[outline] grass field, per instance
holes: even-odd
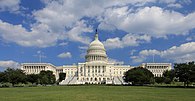
[[[0,101],[195,101],[195,89],[193,88],[165,88],[149,87],[121,86],[95,86],[91,85],[93,86],[60,86],[40,87],[31,87],[11,88],[0,88]]]

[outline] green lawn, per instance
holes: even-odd
[[[0,101],[195,101],[195,89],[191,88],[165,88],[149,87],[145,87],[125,86],[52,86],[48,87],[31,87],[11,88],[0,88]]]

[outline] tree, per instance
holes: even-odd
[[[191,82],[195,82],[195,65],[191,68],[190,75],[190,80]]]
[[[62,82],[60,81],[65,80],[66,74],[67,73],[59,73],[59,82]]]
[[[171,70],[167,70],[163,73],[163,77],[165,77],[170,78],[170,79],[172,82],[175,76],[175,70],[173,69]]]
[[[0,72],[0,83],[3,82],[7,81],[5,79],[5,73],[4,72]]]
[[[180,82],[184,82],[184,86],[187,87],[185,86],[189,86],[189,83],[195,81],[194,79],[195,77],[195,66],[194,62],[189,62],[187,63],[182,63],[176,64],[174,65],[176,76],[177,77],[178,77]]]
[[[134,68],[130,70],[129,69],[126,73],[125,71],[124,80],[126,82],[132,82],[133,85],[137,85],[150,84],[154,82],[154,76],[148,69],[140,67],[136,67],[138,68]]]
[[[163,83],[164,81],[164,77],[155,77],[155,82],[158,83]]]
[[[55,76],[52,71],[48,71],[50,70],[46,71],[41,71],[39,75],[39,78],[40,84],[45,84],[43,85],[50,84],[54,84],[56,80],[55,77]]]
[[[20,69],[16,69],[8,68],[9,69],[5,70],[4,75],[5,79],[4,77],[5,82],[9,82],[13,84],[11,85],[14,86],[16,84],[21,83],[25,83],[26,82],[25,78],[26,80],[26,76],[24,72]]]
[[[38,84],[38,80],[39,76],[38,74],[31,74],[27,75],[27,79],[26,77],[27,82],[29,82],[33,84],[35,83]]]
[[[164,83],[167,84],[171,84],[171,82],[172,82],[170,78],[164,77]]]
[[[170,84],[173,80],[175,77],[175,70],[171,69],[173,70],[167,70],[163,73],[164,81],[166,84]]]

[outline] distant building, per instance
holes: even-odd
[[[172,68],[171,63],[142,63],[141,67],[145,68],[152,72],[155,77],[162,77],[163,76],[163,72],[167,70],[171,70],[171,66]]]
[[[116,85],[124,84],[123,77],[125,72],[133,68],[135,68],[129,65],[117,65],[108,61],[108,56],[107,58],[106,50],[103,44],[99,41],[98,37],[98,33],[96,32],[95,36],[95,40],[92,42],[90,44],[85,57],[86,62],[82,63],[78,63],[77,65],[69,65],[59,66],[57,67],[52,65],[48,63],[23,63],[21,68],[28,74],[32,74],[32,73],[36,74],[40,72],[42,70],[52,70],[58,80],[59,73],[66,73],[66,79],[59,83],[62,85],[75,84],[103,84],[101,83],[110,84],[118,84]],[[151,64],[146,64],[148,63],[144,64],[141,66],[148,69],[156,76],[162,76],[162,72],[170,68],[171,64],[169,65],[161,63],[157,63],[154,67],[154,68],[149,66],[154,66]],[[160,73],[158,73],[158,70],[161,70]],[[165,65],[166,67],[166,68],[164,67]]]

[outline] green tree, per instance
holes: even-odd
[[[172,82],[170,78],[164,77],[164,83],[168,84],[172,84],[170,83]]]
[[[35,83],[38,84],[38,80],[39,76],[38,74],[31,74],[27,75],[27,79],[26,77],[27,82],[29,82],[33,84]]]
[[[170,70],[167,70],[163,73],[164,81],[166,84],[169,84],[174,80],[175,76],[176,76],[175,71],[174,69]]]
[[[190,75],[190,80],[191,82],[195,82],[195,66],[194,64],[192,68],[191,66]]]
[[[155,77],[155,82],[158,83],[163,83],[164,81],[164,77]]]
[[[4,72],[0,72],[0,83],[5,82],[6,81],[5,77],[5,73]]]
[[[150,84],[154,82],[154,76],[148,69],[140,67],[136,67],[138,68],[134,68],[130,70],[129,69],[126,73],[125,71],[124,77],[124,81],[127,82],[132,82],[133,85],[137,85]]]
[[[184,86],[187,87],[185,86],[189,86],[189,83],[194,81],[195,75],[195,66],[194,62],[190,62],[186,63],[182,63],[176,64],[174,65],[176,76],[177,77],[178,77],[180,82],[184,82]]]
[[[60,81],[65,80],[66,74],[67,73],[59,73],[59,82],[62,82]]]
[[[55,77],[55,76],[52,71],[41,71],[39,75],[39,80],[40,84],[44,84],[45,85],[50,84],[54,84],[56,80]]]
[[[15,69],[9,68],[5,70],[4,73],[4,75],[5,79],[4,77],[5,82],[8,82],[12,84],[13,87],[15,84],[21,83],[25,83],[26,81],[26,76],[24,72],[20,69]]]
[[[169,78],[172,82],[173,80],[174,79],[176,75],[175,74],[175,70],[173,69],[171,70],[167,70],[163,73],[163,77]]]

